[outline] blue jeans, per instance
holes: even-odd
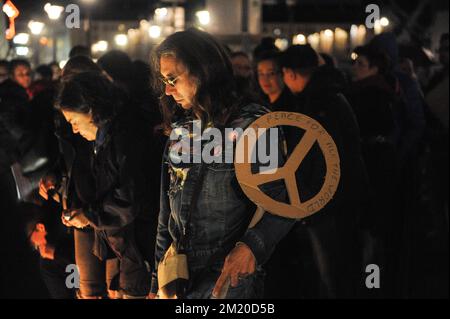
[[[230,286],[226,295],[225,299],[259,299],[263,297],[264,287],[264,279],[265,273],[259,266],[254,273],[244,278],[240,278],[237,287],[232,287]],[[203,271],[199,270],[192,272],[191,278],[194,278],[195,282],[190,284],[191,286],[186,296],[187,299],[212,299],[212,292],[221,273],[221,268],[211,267],[211,269],[207,271]]]

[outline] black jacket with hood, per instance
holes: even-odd
[[[339,71],[325,66],[318,69],[312,76],[309,82],[303,91],[296,95],[296,103],[295,112],[302,113],[318,121],[330,135],[333,139],[339,152],[341,173],[339,186],[333,199],[322,210],[307,219],[313,220],[330,213],[344,214],[353,211],[367,201],[368,191],[368,184],[367,175],[361,151],[359,127],[351,107],[342,93],[345,89],[345,84]],[[326,168],[322,153],[317,142],[304,160],[297,171],[297,181],[301,199],[309,199],[318,193],[323,184]],[[291,153],[303,134],[301,130],[288,128],[286,131],[288,143],[288,153]]]

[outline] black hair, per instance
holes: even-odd
[[[45,79],[46,80],[52,80],[53,72],[52,74],[52,69],[47,65],[39,65],[35,70],[35,72],[41,76],[41,78]]]
[[[103,55],[98,59],[97,63],[113,80],[116,84],[128,93],[132,93],[133,77],[133,66],[132,61],[128,55],[124,52],[119,50],[111,50]]]
[[[319,64],[319,59],[318,55],[314,49],[308,44],[304,45],[295,45],[291,46],[285,51],[281,54],[280,61],[280,66],[285,68],[289,68],[302,75],[310,75],[318,68]]]
[[[31,63],[24,59],[13,59],[9,64],[9,71],[10,75],[13,75],[14,72],[17,67],[21,66],[25,66],[31,69]]]
[[[373,46],[365,45],[367,46],[362,46],[355,48],[354,52],[359,56],[364,56],[368,61],[370,67],[378,67],[378,74],[384,75],[388,74],[391,68],[391,64],[388,55]]]
[[[270,51],[280,52],[279,48],[275,45],[275,39],[272,37],[264,37],[263,39],[262,37],[260,44],[256,46],[253,52],[253,58],[257,60],[259,59],[259,56],[265,52]]]
[[[237,52],[233,52],[230,54],[230,58],[232,59],[236,57],[242,57],[247,58],[250,62],[250,58],[248,54],[242,51],[235,51]]]
[[[54,61],[48,64],[49,67],[55,66],[59,68],[60,68],[60,66],[58,62],[56,61]]]
[[[92,112],[93,121],[96,126],[99,127],[113,120],[122,105],[117,91],[117,87],[108,79],[102,74],[98,72],[82,72],[84,73],[75,74],[61,83],[57,96],[55,106],[59,110],[64,110],[87,114]]]
[[[324,61],[326,66],[334,68],[336,67],[335,62],[335,61],[332,56],[326,53],[320,53],[320,55]]]
[[[257,59],[255,61],[255,66],[256,66],[261,62],[266,61],[270,61],[274,62],[279,69],[281,69],[280,66],[280,53],[279,51],[269,50],[270,51],[265,51],[258,55]]]
[[[160,77],[160,58],[163,56],[172,56],[185,66],[189,75],[196,79],[197,89],[194,97],[192,109],[194,115],[205,123],[211,122],[216,126],[223,126],[234,115],[238,108],[239,100],[237,96],[234,76],[232,66],[228,55],[225,49],[209,34],[197,29],[192,28],[185,31],[175,33],[166,38],[156,49],[152,55],[152,60],[154,65],[153,69],[156,73],[155,79]],[[164,84],[160,81],[155,81],[156,92],[162,92],[161,101],[165,132],[169,133],[171,129],[170,125],[179,108],[176,104],[172,97],[164,95]]]
[[[132,92],[134,97],[138,97],[142,98],[142,94],[149,93],[152,95],[152,98],[155,98],[152,88],[153,78],[152,80],[153,73],[149,64],[141,60],[136,60],[132,62],[133,68],[132,72],[133,74],[133,88]],[[157,105],[157,101],[156,102]]]
[[[89,48],[85,46],[81,45],[77,45],[73,47],[72,48],[69,53],[69,59],[74,57],[77,56],[82,56],[91,57],[91,53]]]
[[[69,59],[62,71],[62,76],[64,80],[76,74],[84,72],[96,72],[101,73],[102,71],[100,67],[90,58],[86,56],[79,55]]]

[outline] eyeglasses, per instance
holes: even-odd
[[[161,78],[160,78],[162,82],[166,85],[168,85],[172,87],[175,87],[177,81],[180,77],[183,74],[178,75],[177,77],[173,78],[166,78],[161,76]]]

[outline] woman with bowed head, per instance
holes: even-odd
[[[86,72],[75,75],[62,83],[57,99],[57,106],[65,118],[71,125],[74,133],[79,133],[85,140],[94,142],[93,171],[96,193],[95,200],[91,204],[67,211],[61,216],[64,224],[78,228],[92,227],[95,233],[94,254],[102,260],[114,257],[119,258],[119,285],[124,298],[144,298],[148,295],[150,283],[149,269],[148,247],[154,248],[156,222],[151,222],[157,216],[151,208],[153,193],[158,191],[149,186],[155,177],[151,174],[152,152],[152,129],[134,107],[127,107],[128,101],[118,91],[115,85],[103,75],[97,72]],[[141,236],[143,224],[145,227],[146,236]]]
[[[291,227],[295,221],[266,213],[255,227],[247,229],[257,207],[243,193],[237,181],[233,163],[219,160],[207,163],[202,155],[201,161],[192,160],[207,147],[209,141],[202,141],[200,150],[195,146],[181,151],[184,159],[180,161],[180,145],[186,142],[186,138],[193,140],[197,138],[194,127],[199,125],[202,130],[214,128],[223,133],[225,128],[244,128],[269,111],[263,107],[248,102],[237,94],[231,63],[225,50],[210,34],[194,29],[174,33],[158,46],[153,55],[154,68],[160,81],[156,84],[161,94],[161,101],[166,132],[170,137],[163,156],[161,183],[161,199],[155,256],[159,268],[167,251],[172,247],[186,255],[189,275],[186,285],[175,294],[178,298],[204,299],[209,298],[256,298],[261,296],[263,291],[263,273],[261,266],[268,259],[276,244]],[[266,194],[283,201],[286,196],[284,184],[275,182],[266,187]],[[153,274],[151,293],[154,297],[159,290],[159,297],[166,297],[158,283],[158,275],[156,270]],[[222,158],[226,147],[216,147],[215,158]],[[278,162],[282,160],[282,155],[276,153]],[[186,132],[181,140],[178,132]],[[227,283],[231,284],[225,294]],[[222,134],[223,138],[232,138]]]

